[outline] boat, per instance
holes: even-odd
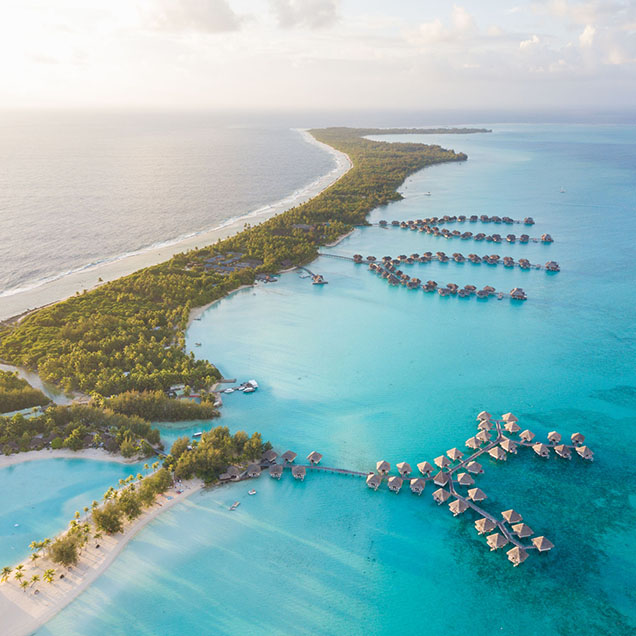
[[[248,386],[243,389],[244,394],[245,393],[248,393],[255,392],[256,389],[254,387]]]
[[[200,347],[201,345],[201,343],[200,342],[196,342],[195,345],[195,346]]]
[[[233,393],[235,389],[233,388],[228,388],[222,391],[224,392],[222,393],[229,394]]]
[[[564,188],[562,186],[560,189],[560,193],[564,193],[566,192]]]
[[[431,193],[430,192],[426,192],[425,191],[424,196],[431,196]]]
[[[246,384],[254,388],[254,389],[258,389],[259,387],[259,386],[256,380],[252,379],[248,381],[247,380]]]
[[[256,494],[256,490],[252,489],[248,491],[248,495],[254,495]]]
[[[202,432],[197,432],[193,434],[193,437],[197,438],[202,436]]]
[[[235,390],[240,391],[245,391],[245,389],[246,387],[242,385],[243,386],[240,386]]]
[[[229,508],[229,510],[235,510],[240,504],[240,502],[239,501],[235,501]]]

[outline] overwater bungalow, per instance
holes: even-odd
[[[493,415],[486,411],[483,411],[478,414],[476,419],[479,421],[486,420],[491,420]]]
[[[502,220],[500,216],[495,215],[491,217],[492,222],[499,224],[503,221]]]
[[[478,221],[478,216],[476,215],[471,215],[469,218],[469,222],[471,222],[473,223]]]
[[[560,443],[562,438],[560,434],[556,431],[552,431],[548,433],[547,438],[550,443],[554,444],[558,444]]]
[[[578,446],[575,448],[576,452],[580,455],[580,457],[586,460],[593,461],[593,452],[589,447],[585,446]]]
[[[507,432],[512,433],[516,433],[520,431],[521,430],[519,425],[518,425],[516,421],[509,421],[504,424],[504,428]]]
[[[527,524],[523,523],[519,523],[511,526],[514,533],[520,538],[526,538],[532,535],[533,531]]]
[[[577,432],[577,433],[572,434],[571,439],[572,443],[576,446],[583,444],[585,438],[582,434]]]
[[[261,469],[260,465],[255,463],[252,463],[248,465],[247,470],[247,476],[250,478],[255,478],[260,476],[261,474]]]
[[[560,271],[560,268],[557,262],[553,261],[547,261],[545,265],[545,269],[548,271],[556,272]]]
[[[450,493],[443,488],[439,488],[439,489],[433,492],[432,495],[434,499],[439,505],[447,501],[450,497]]]
[[[269,471],[270,477],[277,479],[281,479],[280,478],[283,472],[283,466],[278,464],[275,464],[269,467]]]
[[[465,444],[468,448],[477,450],[476,449],[480,447],[480,441],[474,436],[466,440]]]
[[[391,476],[388,480],[388,486],[391,491],[398,493],[403,485],[403,478],[396,476]]]
[[[487,536],[487,542],[490,547],[490,550],[493,551],[500,549],[504,547],[508,544],[508,539],[503,535],[497,532]]]
[[[434,459],[434,462],[438,467],[442,469],[448,467],[451,463],[449,459],[444,455],[440,455]]]
[[[461,234],[461,238],[462,240],[466,240],[470,239],[473,235],[473,233],[469,231],[466,231]]]
[[[274,450],[270,449],[270,450],[265,451],[262,456],[262,461],[266,462],[271,464],[275,462],[278,456],[278,455]]]
[[[534,444],[533,443],[532,449],[533,447],[534,452],[541,457],[542,457],[546,458],[550,456],[549,447],[544,444],[539,442]]]
[[[522,243],[528,243],[530,239],[529,235],[524,233],[519,236],[519,242]]]
[[[493,242],[497,242],[498,243],[502,241],[502,238],[500,234],[496,233],[491,236]]]
[[[481,431],[488,431],[492,430],[493,426],[492,422],[489,420],[481,420],[478,425],[478,429]]]
[[[368,487],[376,491],[381,484],[382,480],[381,476],[376,473],[370,473],[366,479],[366,483]]]
[[[506,224],[513,224],[514,222],[514,221],[511,217],[505,216],[503,217],[502,218],[502,222]]]
[[[410,488],[413,493],[419,495],[424,491],[426,483],[425,479],[419,478],[414,478],[410,480]]]
[[[495,288],[489,285],[487,285],[483,287],[483,291],[487,292],[489,294],[494,294],[496,290],[495,289]]]
[[[322,285],[327,284],[327,282],[323,277],[321,274],[315,274],[312,278],[312,284],[315,285]]]
[[[470,292],[469,292],[465,289],[459,289],[457,292],[457,296],[461,298],[466,298],[470,296]]]
[[[475,436],[477,440],[478,440],[483,443],[486,443],[490,441],[491,437],[491,436],[490,432],[486,430],[482,430]]]
[[[357,263],[361,263],[363,259],[362,255],[358,254],[354,254],[353,257],[354,262]]]
[[[478,502],[486,499],[487,495],[479,488],[472,488],[467,491],[468,496],[472,501]]]
[[[520,258],[518,262],[520,268],[526,270],[527,270],[531,268],[531,264],[529,260],[524,258]]]
[[[465,215],[458,215],[457,218],[458,222],[465,222],[467,218]]]
[[[371,255],[366,257],[367,261],[372,262],[377,260],[375,256],[374,256]]]
[[[523,221],[524,224],[527,225],[534,225],[535,222],[533,218],[531,217],[525,217]]]
[[[476,286],[471,284],[468,284],[464,286],[464,290],[465,290],[470,294],[474,293],[476,290]]]
[[[292,469],[292,474],[295,479],[299,480],[304,481],[305,476],[306,474],[306,470],[305,466],[300,465],[302,466],[293,466]]]
[[[501,416],[501,419],[505,422],[509,422],[511,421],[518,422],[518,418],[512,413],[511,412],[507,412]]]
[[[485,517],[483,517],[475,521],[475,527],[479,535],[481,535],[487,532],[491,532],[497,525],[490,519]]]
[[[448,473],[446,473],[441,471],[437,473],[433,479],[434,484],[439,486],[443,486],[447,484],[449,480],[449,478]]]
[[[501,461],[507,461],[507,455],[501,447],[495,446],[488,451],[489,455],[496,460]]]
[[[399,473],[402,477],[406,477],[411,474],[412,470],[411,465],[405,462],[401,462],[396,465],[396,467]]]
[[[563,458],[570,460],[571,458],[571,450],[566,446],[562,444],[554,446],[554,449],[557,455],[558,455]]]
[[[523,289],[518,287],[514,287],[510,292],[510,295],[512,299],[517,300],[527,300],[527,296]]]
[[[472,461],[467,464],[466,468],[470,473],[475,474],[479,474],[484,472],[482,465],[475,461]]]
[[[429,462],[425,461],[417,464],[417,467],[421,474],[428,477],[433,472],[434,468]]]
[[[503,263],[504,267],[510,268],[514,267],[515,263],[514,259],[511,257],[504,257],[503,259]]]
[[[474,240],[479,241],[485,240],[486,236],[485,234],[480,232],[480,233],[475,234],[474,239]]]
[[[452,295],[456,295],[459,288],[457,284],[452,283],[448,283],[447,286],[447,287]]]
[[[516,241],[516,237],[515,234],[511,234],[513,233],[506,235],[506,241],[510,243],[514,243]]]
[[[386,220],[380,220],[378,224],[382,227],[386,227],[388,224]]]
[[[376,469],[380,475],[386,475],[390,472],[390,468],[391,468],[389,463],[383,460],[381,460],[376,463]]]
[[[472,262],[476,264],[480,263],[482,258],[476,254],[473,253],[469,254],[467,258]]]
[[[469,507],[467,503],[462,499],[456,499],[449,503],[449,508],[453,515],[453,516],[457,516],[465,512]]]
[[[460,450],[454,447],[446,451],[447,456],[449,457],[451,461],[458,461],[462,459],[464,455],[463,454]]]
[[[507,552],[508,559],[512,562],[514,567],[516,567],[525,561],[528,557],[528,553],[521,547],[516,546]]]
[[[287,451],[281,455],[281,459],[283,460],[285,464],[292,463],[294,462],[298,454],[290,450],[289,450]]]
[[[462,263],[465,261],[465,257],[460,253],[453,253],[452,257],[454,261],[458,263]]]
[[[551,234],[544,233],[546,234],[542,234],[540,240],[544,243],[550,243],[554,241],[550,235]]]
[[[392,222],[391,220],[391,225],[395,227],[399,226],[400,224],[401,223],[397,220],[393,220]]]
[[[324,456],[320,453],[316,451],[312,451],[307,457],[307,459],[310,463],[311,465],[315,465],[319,464],[323,457]]]
[[[554,546],[554,544],[544,536],[540,536],[534,538],[531,540],[533,544],[539,552],[547,551],[551,550]]]
[[[238,480],[242,471],[239,467],[232,465],[227,468],[226,473],[227,474],[229,479],[234,481]]]
[[[490,217],[487,215],[483,214],[481,215],[480,216],[480,221],[486,223],[490,222]]]
[[[513,509],[509,509],[501,513],[504,520],[510,524],[522,522],[522,516]]]
[[[527,429],[523,431],[522,431],[519,436],[521,440],[528,443],[532,441],[535,436],[535,434],[531,431]]]
[[[474,484],[475,482],[473,478],[467,473],[466,472],[462,472],[457,475],[457,483],[462,486],[469,486]]]
[[[512,454],[516,454],[517,452],[517,444],[513,441],[507,438],[504,438],[504,440],[500,442],[500,445],[503,449],[505,451]]]

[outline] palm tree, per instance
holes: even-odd
[[[148,471],[149,470],[149,466],[148,463],[144,463],[143,467],[145,471]]]
[[[154,462],[152,465],[152,469],[156,471],[159,466],[159,462]]]
[[[53,583],[54,578],[55,574],[55,570],[53,569],[46,569],[43,574],[43,580],[48,583]]]
[[[40,576],[36,574],[34,574],[31,578],[30,583],[31,581],[31,586],[38,582],[40,580]]]
[[[20,564],[15,567],[16,572],[22,572],[24,569],[24,565],[22,564]]]
[[[23,572],[18,570],[18,571],[15,572],[14,577],[15,579],[19,581],[24,578],[24,574]]]
[[[0,574],[0,582],[5,582],[8,580],[9,576],[12,571],[12,568],[8,566],[4,566],[1,571]]]
[[[25,580],[20,582],[20,588],[24,590],[22,591],[26,591],[26,589],[29,585],[29,582]]]
[[[80,518],[80,513],[79,511],[75,511],[74,515],[74,519],[78,519],[77,520]]]
[[[34,540],[29,545],[29,549],[33,551],[38,549],[40,547],[40,542],[38,542]]]
[[[137,480],[140,481],[145,477],[140,473],[138,473],[137,476]]]
[[[40,556],[39,552],[35,552],[30,555],[30,560],[35,564],[36,561]]]

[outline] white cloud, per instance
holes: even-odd
[[[284,28],[305,27],[312,29],[317,29],[333,25],[337,20],[338,16],[336,0],[269,0],[272,9],[277,19],[279,26]]]
[[[456,43],[470,38],[477,34],[478,30],[473,16],[461,7],[454,5],[451,13],[450,22],[447,26],[441,19],[437,18],[431,21],[421,23],[410,35],[409,39],[414,43],[418,43],[425,46],[431,44],[435,44],[444,42],[449,43]]]
[[[588,48],[592,46],[596,32],[594,25],[587,24],[582,32],[579,36],[579,40],[580,46],[584,48]]]
[[[145,18],[151,28],[162,31],[177,32],[220,33],[238,30],[241,24],[241,18],[235,14],[226,0],[152,0],[145,12]]]
[[[537,45],[541,42],[540,41],[539,37],[535,34],[533,34],[531,38],[524,40],[519,43],[519,48],[523,50],[524,49],[528,49]]]

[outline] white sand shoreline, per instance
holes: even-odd
[[[51,563],[42,557],[35,566],[26,560],[24,572],[26,581],[35,573],[41,577],[44,569],[51,568],[56,569],[56,578],[52,585],[41,581],[36,584],[39,594],[35,595],[32,588],[22,591],[13,577],[0,585],[0,615],[2,619],[1,629],[3,636],[28,636],[51,619],[89,587],[111,565],[127,544],[140,530],[161,513],[189,497],[203,488],[203,483],[196,481],[183,483],[184,491],[179,494],[173,488],[158,497],[156,503],[145,511],[138,519],[128,525],[122,533],[112,536],[104,535],[99,541],[100,548],[95,548],[97,540],[91,539],[89,543],[90,547],[84,550],[77,566],[69,570]],[[64,573],[64,579],[59,579],[59,573]]]
[[[141,269],[166,261],[176,254],[198,247],[203,247],[240,232],[243,228],[245,223],[258,224],[292,207],[299,205],[316,196],[344,175],[351,167],[351,161],[347,155],[315,139],[305,130],[296,129],[306,142],[320,147],[335,158],[336,166],[328,173],[318,178],[299,193],[295,193],[271,205],[249,213],[210,229],[185,238],[154,247],[74,272],[24,291],[2,297],[0,304],[0,320],[8,320],[47,305],[53,304],[74,295],[77,291],[90,290],[104,283],[117,279]]]
[[[0,469],[11,466],[31,461],[37,461],[60,458],[69,459],[87,459],[97,461],[112,462],[126,464],[132,464],[144,461],[137,458],[125,458],[118,454],[112,454],[102,449],[92,448],[75,451],[64,449],[59,449],[55,450],[47,449],[17,453],[10,455],[0,455]]]

